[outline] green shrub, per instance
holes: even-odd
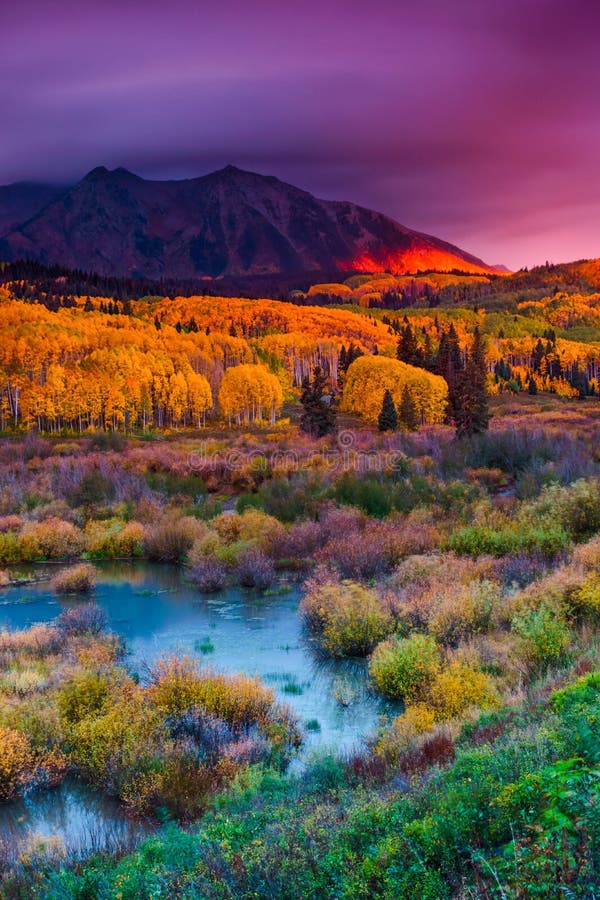
[[[554,556],[566,547],[569,541],[569,534],[560,526],[541,528],[505,528],[497,530],[488,526],[469,526],[455,531],[447,540],[445,548],[458,554],[471,556],[488,555],[499,557],[526,552],[530,553],[537,552],[549,557]]]
[[[441,652],[432,636],[420,634],[414,634],[407,638],[401,639],[392,637],[377,646],[370,661],[369,672],[379,690],[389,697],[403,699],[407,701],[421,699],[427,696],[431,684],[441,668]]]
[[[373,590],[351,581],[344,581],[340,583],[330,582],[316,586],[306,594],[302,602],[301,611],[317,635],[322,648],[332,657],[362,657],[368,655],[376,645],[395,630],[394,619],[391,612]]]
[[[82,719],[92,714],[96,714],[102,710],[109,696],[109,686],[105,677],[96,672],[84,671],[77,674],[62,686],[58,694],[57,702],[61,717],[67,725],[74,725]]]
[[[539,499],[535,502],[524,507],[519,517],[523,522],[542,523],[560,527],[576,541],[580,541],[600,531],[600,481],[596,479],[581,479],[568,486],[552,485],[544,489]]]
[[[564,657],[571,641],[571,634],[566,622],[556,610],[543,603],[537,610],[528,610],[513,617],[512,628],[519,640],[519,651],[528,664],[534,668],[545,667],[560,662]]]

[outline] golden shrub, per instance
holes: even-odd
[[[91,564],[83,563],[58,573],[51,579],[51,586],[52,590],[59,594],[85,594],[91,592],[95,586],[97,579],[97,574],[95,568]]]
[[[581,586],[579,590],[572,596],[571,606],[575,613],[585,618],[597,618],[600,614],[600,576],[594,573],[591,577],[587,578]]]
[[[379,736],[374,746],[374,751],[385,758],[389,762],[394,763],[404,754],[418,744],[420,736],[429,731],[435,726],[436,720],[435,711],[425,703],[420,702],[409,705],[405,712],[393,720],[390,727],[383,730]]]
[[[16,796],[35,778],[36,768],[36,759],[27,736],[22,732],[8,728],[0,728],[0,800],[5,801],[11,800]]]
[[[316,586],[306,594],[302,602],[301,610],[317,634],[324,650],[333,657],[350,656],[367,656],[376,645],[395,630],[394,618],[388,605],[373,591],[353,581],[344,581],[340,583],[328,582]]]
[[[21,532],[20,539],[23,549],[23,558],[28,559],[42,558],[51,559],[61,559],[79,556],[84,548],[84,535],[75,525],[57,518],[53,517],[43,521],[26,524]]]
[[[132,521],[126,523],[121,519],[112,519],[105,521],[89,521],[85,530],[85,541],[87,553],[91,556],[98,558],[126,558],[142,556],[145,533],[144,527],[140,522]]]
[[[472,706],[482,709],[496,708],[500,703],[500,697],[491,677],[476,667],[458,661],[454,661],[440,671],[430,685],[430,701],[435,711],[436,720],[441,721],[459,716]]]
[[[156,708],[166,714],[179,714],[196,707],[202,708],[231,724],[243,726],[254,724],[263,725],[270,721],[275,703],[275,693],[269,688],[265,687],[259,679],[239,674],[228,675],[210,670],[201,670],[190,657],[174,657],[158,662],[152,671],[152,684],[148,690],[148,695]]]

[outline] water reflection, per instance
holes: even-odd
[[[22,853],[46,844],[59,851],[67,849],[75,856],[86,856],[93,852],[125,850],[130,848],[153,828],[149,823],[128,819],[117,802],[102,796],[74,780],[68,780],[59,787],[50,791],[35,793],[24,799],[0,806],[0,838],[1,858],[6,862],[17,859]]]
[[[95,601],[106,610],[111,628],[126,640],[128,666],[142,678],[156,659],[175,653],[188,653],[223,671],[241,671],[262,677],[295,712],[302,723],[310,723],[302,753],[321,747],[350,751],[377,729],[381,715],[395,715],[399,709],[373,694],[369,686],[365,660],[334,661],[321,658],[311,638],[304,633],[298,612],[301,591],[296,587],[286,593],[257,596],[233,588],[216,595],[202,595],[185,581],[180,568],[142,563],[120,562],[98,564],[99,578]],[[101,800],[80,785],[32,797],[8,814],[5,806],[0,819],[0,832],[12,831],[58,833],[68,845],[98,833],[98,823],[107,822],[106,840],[110,840],[114,824],[127,825],[115,806],[113,815]],[[51,620],[78,601],[54,598],[46,582],[10,588],[0,592],[0,627],[20,628]]]

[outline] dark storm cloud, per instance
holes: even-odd
[[[326,197],[351,199],[386,212],[406,224],[445,237],[489,260],[514,266],[600,254],[600,181],[596,172],[600,145],[600,69],[596,62],[600,12],[597,5],[579,0],[470,0],[410,2],[332,3],[218,2],[37,2],[25,0],[20,4],[0,4],[0,182],[28,178],[62,180],[76,178],[97,164],[124,165],[148,177],[179,177],[200,174],[229,162],[279,176]]]

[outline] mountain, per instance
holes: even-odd
[[[36,215],[50,203],[64,193],[65,188],[53,185],[29,182],[20,182],[0,187],[0,235],[10,232],[23,224]]]
[[[472,273],[496,271],[479,259],[439,239],[406,228],[386,216],[348,202],[325,201],[277,179],[228,167],[203,177],[176,181],[147,181],[122,168],[111,171],[100,166],[19,225],[0,230],[0,259],[28,258],[99,273],[138,277],[189,278],[293,273],[307,271],[390,271],[397,274],[427,270],[446,271],[456,269]]]

